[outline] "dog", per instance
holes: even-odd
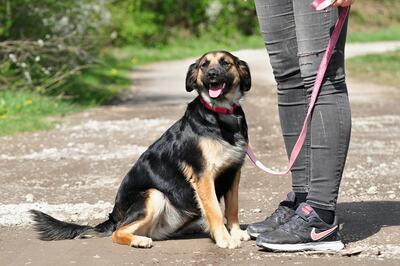
[[[216,245],[222,248],[236,248],[240,246],[240,242],[249,240],[250,236],[239,227],[238,212],[238,191],[241,172],[248,144],[248,135],[245,115],[240,105],[239,101],[251,87],[251,76],[248,64],[226,51],[207,52],[189,67],[186,78],[186,88],[188,92],[197,91],[198,95],[188,106],[182,118],[174,124],[155,142],[144,152],[123,179],[118,190],[113,209],[106,221],[95,226],[84,226],[60,221],[40,211],[31,210],[35,228],[41,240],[53,240],[111,236],[114,243],[141,248],[150,248],[153,240],[162,240],[200,226],[202,230],[208,230]],[[218,202],[224,197],[225,211],[224,216]],[[225,216],[228,225],[223,224]]]

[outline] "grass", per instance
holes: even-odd
[[[400,50],[381,54],[372,54],[361,56],[356,57],[351,59],[347,61],[347,68],[350,75],[364,80],[368,80],[372,82],[377,82],[395,87],[400,88],[399,78],[400,76]]]
[[[132,83],[127,77],[129,71],[138,65],[164,60],[180,59],[190,57],[196,57],[209,50],[236,50],[244,48],[258,48],[263,47],[262,37],[252,37],[239,37],[233,38],[228,41],[218,41],[207,38],[191,38],[187,40],[180,40],[168,45],[150,48],[142,46],[136,46],[120,48],[111,48],[102,53],[98,64],[88,69],[84,70],[78,75],[69,80],[62,89],[65,94],[65,98],[46,96],[35,92],[6,90],[0,92],[0,135],[10,135],[20,132],[28,132],[51,129],[56,125],[57,121],[54,117],[59,117],[91,107],[107,103]]]
[[[359,32],[351,32],[348,37],[348,42],[368,42],[389,41],[400,41],[400,26],[392,26],[394,27],[390,27],[378,29],[373,31]]]
[[[70,113],[82,110],[81,106],[65,101],[55,100],[51,97],[40,95],[27,91],[17,91],[8,90],[4,91],[0,91],[0,135],[8,135],[20,132],[38,130],[43,130],[51,128],[56,124],[56,121],[47,119],[50,116],[63,116]]]

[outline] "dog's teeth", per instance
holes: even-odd
[[[223,88],[225,88],[226,84],[225,82],[223,85]]]

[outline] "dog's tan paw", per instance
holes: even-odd
[[[236,230],[231,230],[231,232],[230,232],[233,239],[236,239],[240,241],[246,241],[250,240],[250,236],[247,232],[247,231],[239,229],[234,229]]]
[[[217,246],[221,248],[227,248],[232,249],[239,248],[240,246],[240,241],[239,239],[235,239],[229,236],[230,237],[226,237],[216,240],[216,242]]]
[[[139,236],[135,236],[133,240],[131,241],[130,245],[131,247],[142,248],[151,248],[152,246],[152,239],[147,237]]]

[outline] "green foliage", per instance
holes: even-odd
[[[126,78],[108,75],[104,69],[110,64],[109,59],[102,56],[101,51],[111,44],[115,46],[152,47],[160,48],[176,41],[194,37],[207,36],[211,41],[222,41],[237,35],[250,35],[257,29],[253,1],[203,0],[129,0],[85,0],[67,1],[45,0],[0,0],[0,88],[27,89],[48,95],[65,97],[86,104],[105,103],[126,82]],[[113,87],[110,83],[117,83]]]
[[[81,69],[93,63],[98,54],[100,44],[104,39],[103,35],[110,23],[110,14],[105,7],[105,0],[87,1],[83,0],[73,1],[33,0],[2,0],[0,7],[0,71],[4,74],[0,80],[0,86],[9,88],[37,90],[51,94],[62,86],[70,76],[75,75]]]
[[[115,38],[114,43],[120,46],[129,45],[135,45],[139,44],[153,47],[163,45],[176,39],[192,36],[200,37],[206,34],[214,40],[225,38],[234,34],[238,34],[251,35],[258,31],[257,21],[253,1],[237,0],[239,1],[219,0],[194,0],[190,1],[182,0],[156,0],[148,1],[140,0],[124,1],[113,1],[111,7],[111,11],[113,19],[113,31]]]

